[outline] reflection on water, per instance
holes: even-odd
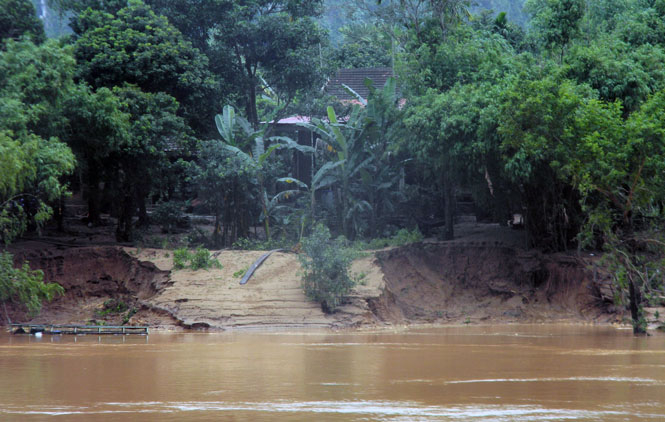
[[[78,336],[42,337],[0,335],[0,421],[81,420],[109,421],[116,420],[161,421],[247,420],[416,421],[665,421],[665,337],[635,338],[628,332],[608,328],[564,326],[476,326],[366,333],[287,333],[165,334],[118,337]]]

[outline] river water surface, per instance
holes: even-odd
[[[45,337],[0,335],[0,421],[10,421],[410,421],[665,421],[665,335],[635,339],[630,331],[604,327],[508,325],[429,328],[374,332],[236,333],[204,334],[152,334],[148,336],[63,336]]]

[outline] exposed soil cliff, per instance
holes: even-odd
[[[172,271],[172,252],[167,250],[108,247],[67,248],[44,244],[18,248],[15,252],[17,261],[28,259],[32,267],[44,269],[46,281],[59,282],[66,290],[65,295],[46,305],[33,322],[82,324],[103,321],[108,324],[134,323],[173,329],[186,328],[206,328],[210,329],[344,327],[378,324],[481,322],[606,321],[617,318],[615,314],[607,314],[600,289],[586,263],[576,257],[565,255],[544,255],[537,252],[527,252],[512,246],[443,242],[419,244],[377,252],[355,262],[352,271],[364,274],[364,280],[335,315],[324,314],[318,305],[307,300],[301,289],[297,257],[290,253],[275,253],[264,263],[246,285],[240,285],[236,272],[246,268],[263,253],[255,251],[220,251],[213,254],[224,265],[224,269]],[[11,319],[25,322],[30,318],[17,307],[9,307]]]
[[[590,274],[584,262],[576,257],[560,254],[544,255],[535,251],[527,252],[510,247],[504,247],[437,243],[439,244],[419,244],[377,253],[385,281],[385,292],[379,299],[370,302],[374,313],[379,319],[392,322],[435,322],[520,321],[537,322],[566,319],[571,320],[588,320],[607,319],[608,315],[603,315],[604,308],[591,286]]]
[[[19,262],[28,260],[32,269],[41,269],[44,273],[44,282],[57,282],[66,290],[64,295],[43,306],[42,313],[31,319],[20,306],[9,306],[12,321],[62,324],[69,323],[83,324],[102,321],[115,324],[121,324],[124,317],[144,307],[146,301],[172,283],[170,279],[170,272],[158,269],[152,262],[139,260],[131,256],[121,248],[111,246],[70,248],[32,242],[28,247],[22,247],[15,251],[15,261]],[[114,312],[110,311],[108,305],[112,302],[125,308]]]

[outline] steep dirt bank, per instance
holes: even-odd
[[[103,321],[107,324],[133,323],[173,329],[192,328],[228,329],[255,328],[321,328],[413,323],[586,321],[609,321],[617,316],[604,313],[602,298],[585,263],[575,257],[564,255],[544,255],[509,246],[441,242],[419,244],[377,252],[355,262],[352,271],[364,275],[363,283],[357,287],[345,305],[332,315],[325,315],[318,305],[307,300],[301,290],[297,257],[290,253],[275,253],[264,263],[246,285],[239,285],[238,271],[245,269],[264,252],[256,251],[218,251],[213,254],[225,267],[221,269],[172,271],[172,250],[108,247],[67,248],[35,244],[30,247],[20,247],[15,251],[17,261],[28,259],[32,267],[44,269],[46,281],[56,281],[65,287],[66,295],[45,306],[42,312],[32,322],[69,323],[80,324]],[[11,319],[26,322],[29,317],[19,309],[10,307]]]
[[[577,257],[561,254],[544,255],[534,251],[525,251],[510,247],[437,243],[439,244],[419,244],[377,253],[377,257],[384,275],[385,285],[384,294],[377,300],[370,301],[374,314],[381,320],[392,322],[502,322],[506,321],[525,322],[540,322],[562,320],[606,321],[616,316],[604,313],[604,304],[593,285],[587,264]]]
[[[30,320],[21,307],[9,306],[12,320],[21,322],[29,320],[35,323],[50,323],[59,324],[72,323],[83,324],[103,321],[109,324],[121,324],[124,318],[145,307],[144,302],[171,284],[169,271],[160,270],[151,262],[137,260],[120,248],[107,246],[70,248],[32,242],[27,245],[22,245],[14,251],[16,263],[28,260],[32,269],[41,269],[44,273],[44,282],[58,282],[65,290],[65,294],[52,302],[44,305],[41,313]]]

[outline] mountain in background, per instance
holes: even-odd
[[[361,9],[357,6],[355,1],[343,0],[324,0],[325,9],[319,20],[320,24],[329,31],[331,44],[337,47],[343,39],[339,29],[353,21],[362,22],[372,19],[366,11]],[[493,10],[495,15],[501,12],[505,12],[508,20],[525,28],[530,17],[523,11],[525,0],[473,0],[470,9],[471,14],[477,14],[484,10]],[[373,5],[377,2],[365,1],[365,4],[373,10],[381,6]]]
[[[359,9],[354,3],[347,0],[324,0],[325,10],[319,20],[320,24],[329,31],[331,43],[335,47],[343,40],[339,29],[352,21],[362,22],[369,19],[367,12]],[[525,0],[476,0],[470,9],[472,15],[484,10],[492,10],[497,14],[505,11],[508,19],[524,28],[528,20],[528,15],[522,11]],[[49,38],[55,38],[72,33],[68,25],[69,17],[49,7],[47,0],[32,0],[38,15],[44,23],[46,33]]]
[[[472,14],[476,14],[483,10],[493,10],[496,15],[501,12],[505,12],[509,21],[519,25],[523,28],[525,28],[530,16],[523,11],[525,0],[476,0],[472,6],[471,9]]]

